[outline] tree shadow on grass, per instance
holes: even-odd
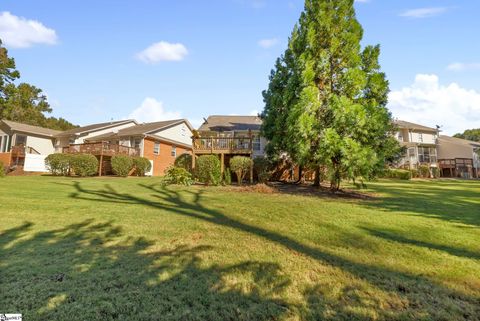
[[[203,194],[205,189],[192,189],[179,191],[157,185],[139,184],[147,193],[134,195],[119,192],[107,185],[102,190],[92,190],[84,188],[78,182],[73,185],[75,192],[71,194],[71,198],[94,201],[141,205],[163,210],[174,215],[180,215],[197,219],[216,225],[222,226],[251,234],[284,247],[294,254],[304,255],[339,269],[350,276],[345,284],[340,284],[340,295],[332,295],[327,289],[332,287],[331,281],[321,282],[316,286],[303,289],[305,305],[297,308],[302,319],[315,320],[368,320],[375,319],[398,320],[412,319],[433,320],[475,320],[480,314],[480,297],[458,292],[426,277],[370,264],[360,263],[301,243],[290,237],[233,219],[220,211],[206,207],[203,203]],[[473,292],[480,290],[474,288]]]
[[[469,225],[472,227],[480,227],[480,182],[474,181],[459,181],[455,183],[440,181],[436,182],[428,181],[415,181],[411,182],[393,181],[394,184],[390,184],[387,186],[378,185],[375,189],[386,194],[376,201],[364,202],[365,206],[386,211],[405,212],[430,218],[435,218],[450,222]]]
[[[249,261],[229,266],[204,266],[199,256],[203,252],[213,250],[206,246],[188,247],[182,246],[160,251],[153,251],[149,248],[154,244],[143,238],[123,238],[121,229],[110,222],[98,223],[90,219],[64,228],[34,233],[30,232],[31,222],[0,233],[1,280],[0,307],[3,312],[22,313],[26,320],[172,320],[275,320],[288,313],[287,303],[275,298],[285,287],[290,280],[278,274],[280,268],[275,264]]]

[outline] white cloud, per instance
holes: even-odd
[[[53,45],[57,43],[57,36],[55,30],[49,28],[43,25],[42,23],[35,20],[28,20],[23,17],[18,17],[6,11],[0,14],[0,38],[7,47],[18,48],[28,48],[35,44],[46,44]]]
[[[360,3],[366,3],[371,1],[369,0],[355,0],[355,2]]]
[[[263,48],[266,49],[268,49],[278,44],[279,44],[279,42],[278,38],[270,38],[268,39],[262,39],[258,41],[258,45]]]
[[[480,63],[464,63],[456,62],[447,66],[447,70],[454,71],[465,71],[480,70]]]
[[[480,93],[474,90],[465,89],[454,83],[447,85],[440,85],[438,76],[434,75],[417,74],[413,84],[396,91],[392,91],[389,95],[389,107],[394,117],[404,120],[433,127],[436,125],[441,125],[444,133],[452,135],[470,128],[480,128]]]
[[[141,105],[129,114],[128,119],[134,119],[140,122],[150,122],[168,120],[181,118],[181,113],[177,111],[167,111],[165,110],[162,102],[155,99],[156,98],[148,97],[143,100]]]
[[[440,15],[444,13],[449,9],[445,7],[425,7],[427,8],[423,8],[411,9],[406,11],[400,14],[400,16],[404,17],[413,18],[426,18]]]
[[[180,61],[184,59],[188,54],[188,50],[183,44],[179,43],[170,43],[163,41],[153,44],[137,54],[136,57],[143,62],[152,64],[157,63],[163,61]]]

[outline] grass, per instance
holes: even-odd
[[[351,199],[296,195],[286,193],[260,194],[217,187],[161,187],[157,178],[126,179],[104,178],[80,179],[45,177],[8,177],[0,180],[0,313],[23,313],[25,320],[359,320],[480,320],[480,181],[381,181],[368,185],[374,199]]]

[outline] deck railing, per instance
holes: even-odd
[[[241,152],[248,153],[252,151],[252,137],[208,137],[206,138],[193,138],[193,147],[196,152],[233,152]]]
[[[12,157],[25,157],[26,154],[34,154],[38,155],[40,154],[37,150],[32,147],[21,145],[11,146],[11,151]]]
[[[136,156],[140,156],[140,151],[138,148],[134,148],[127,146],[105,142],[94,142],[96,143],[72,144],[63,148],[61,152],[72,154],[80,153],[84,154],[103,155],[108,156],[121,155]]]

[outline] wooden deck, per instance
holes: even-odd
[[[117,155],[136,156],[140,156],[140,151],[139,149],[117,144],[113,144],[106,142],[96,142],[94,143],[74,144],[64,147],[61,152],[71,154],[79,154],[77,153],[86,154],[91,154],[97,156],[113,156]]]
[[[242,154],[249,155],[253,153],[252,137],[210,137],[206,138],[193,138],[193,147],[195,154]]]

